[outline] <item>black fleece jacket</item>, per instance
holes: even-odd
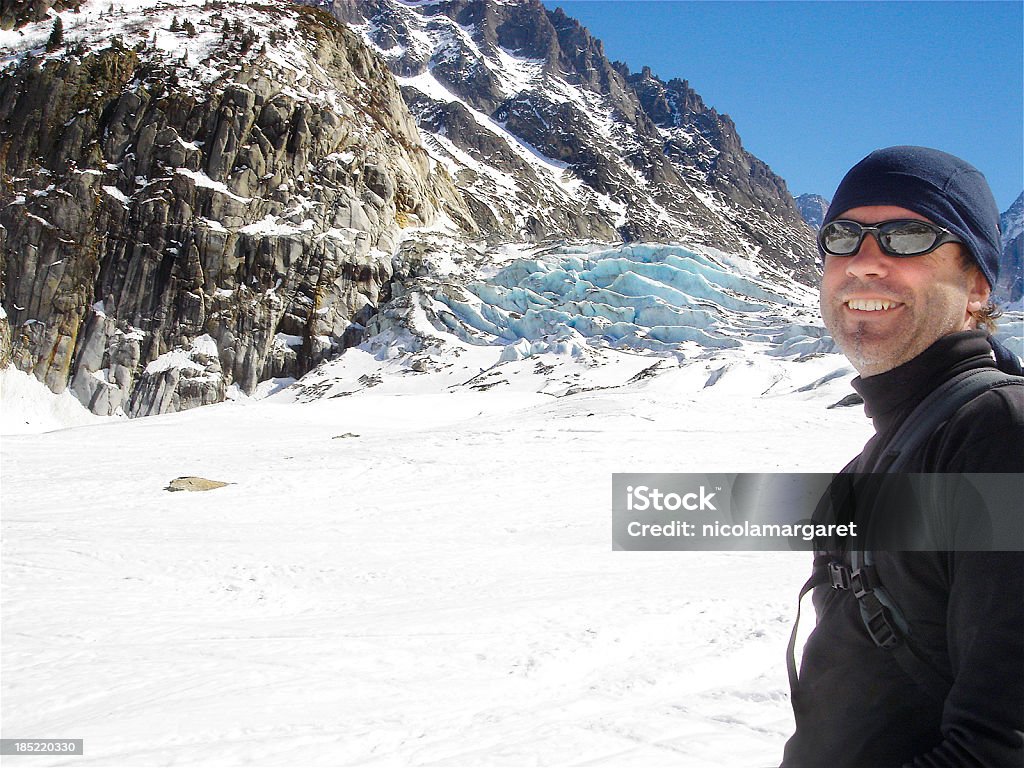
[[[1022,768],[1024,764],[1024,552],[874,552],[877,575],[906,618],[914,645],[952,683],[942,700],[931,695],[902,670],[891,651],[877,647],[867,633],[853,594],[824,585],[813,590],[818,621],[803,650],[798,691],[794,692],[795,733],[786,746],[782,768],[967,768]],[[1024,473],[1024,386],[986,391],[962,408],[912,456],[906,472],[941,473]],[[942,338],[916,358],[891,371],[854,382],[877,432],[846,472],[870,469],[877,453],[914,408],[933,388],[964,370],[996,366],[983,332],[962,332]]]

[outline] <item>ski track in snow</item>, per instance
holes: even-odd
[[[33,765],[334,765],[358,763],[428,765],[609,765],[756,766],[777,764],[791,724],[783,655],[799,587],[810,568],[806,553],[631,553],[610,551],[610,493],[612,472],[834,470],[860,446],[869,429],[859,409],[824,410],[847,390],[836,379],[811,392],[761,398],[759,375],[726,376],[714,387],[699,389],[685,368],[637,384],[560,398],[520,391],[356,395],[301,404],[287,390],[267,400],[227,403],[177,414],[3,438],[3,736],[85,739],[84,757],[33,760]],[[195,474],[233,484],[205,493],[169,493],[162,489],[175,476]]]

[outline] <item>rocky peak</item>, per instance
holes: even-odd
[[[1000,278],[995,290],[996,299],[1002,304],[1024,309],[1024,193],[1022,193],[1007,211],[1003,212],[1000,217],[1000,224],[1002,239],[1002,255],[1000,269]]]
[[[829,201],[819,195],[813,194],[802,194],[795,198],[797,206],[805,222],[811,227],[816,230],[820,228],[823,222],[829,206]]]
[[[647,113],[656,124],[664,128],[681,127],[703,115],[715,112],[706,108],[701,97],[691,88],[686,80],[674,78],[666,83],[657,78],[649,67],[643,67],[640,73],[631,76],[625,64],[618,64],[618,71],[630,84],[637,94]]]
[[[1011,206],[1004,212],[1000,216],[1000,225],[1002,241],[1004,245],[1020,236],[1024,231],[1024,192],[1022,192]]]

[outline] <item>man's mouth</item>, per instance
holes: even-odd
[[[849,308],[854,310],[871,312],[876,311],[883,311],[891,309],[901,305],[900,302],[884,299],[867,298],[869,299],[848,299],[845,303]]]

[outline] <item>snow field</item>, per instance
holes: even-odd
[[[759,397],[778,372],[745,371],[705,389],[697,364],[625,387],[556,398],[528,391],[385,394],[382,388],[300,404],[288,390],[266,400],[227,403],[178,414],[3,439],[3,735],[85,738],[83,765],[333,765],[365,762],[396,765],[502,765],[547,764],[753,766],[776,764],[791,725],[783,657],[797,590],[810,566],[804,553],[615,553],[610,551],[611,472],[832,470],[860,446],[868,430],[859,409],[824,410],[846,390],[839,378],[815,390]],[[195,474],[233,484],[207,493],[168,493],[162,489],[174,476]],[[808,361],[822,370],[837,361]]]

